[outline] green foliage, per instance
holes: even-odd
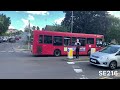
[[[37,25],[37,30],[41,30],[40,29]]]
[[[67,27],[63,25],[54,24],[51,28],[52,31],[56,31],[63,32],[70,32],[70,28]]]
[[[111,40],[115,39],[117,42],[118,43],[120,44],[120,38],[119,40],[120,34],[120,19],[115,17],[111,15],[109,17],[109,22],[110,20],[111,24],[107,33],[106,34],[106,41],[110,42]]]
[[[5,33],[8,29],[8,28],[11,23],[10,17],[6,17],[6,15],[2,14],[0,14],[0,34]]]
[[[24,32],[28,32],[29,33],[30,32],[31,34],[32,30],[27,27],[25,27],[24,30]]]
[[[32,30],[35,30],[37,28],[34,26],[33,25]]]
[[[108,18],[107,19],[108,13],[105,11],[73,11],[73,17],[74,15],[73,22],[73,32],[78,33],[85,33],[100,34],[105,34],[106,32],[106,30],[108,30],[109,23]],[[67,14],[65,14],[65,19],[63,20],[62,25],[67,26],[65,27],[70,27],[71,25],[71,19],[72,11],[65,11],[63,12]]]

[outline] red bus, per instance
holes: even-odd
[[[98,44],[97,45],[97,41],[101,40],[102,41],[104,40],[104,36],[102,35],[91,34],[75,33],[63,32],[47,31],[34,30],[33,33],[33,40],[31,46],[31,51],[33,55],[53,55],[58,56],[63,55],[67,55],[67,48],[71,47],[75,49],[75,45],[76,39],[80,39],[79,40],[81,43],[80,51],[79,54],[82,55],[89,55],[90,53],[91,48],[96,48],[96,51],[100,50],[103,47]],[[73,53],[75,56],[75,51]]]

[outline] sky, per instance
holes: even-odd
[[[47,25],[51,25],[56,24],[54,23],[60,24],[63,19],[64,19],[65,15],[66,14],[62,12],[64,11],[0,11],[0,13],[2,13],[6,15],[8,17],[10,17],[11,21],[11,26],[10,24],[9,29],[16,29],[25,31],[24,30],[24,29],[27,25],[28,27],[28,20],[30,20],[30,24],[31,28],[33,26],[39,26],[40,28],[41,29],[45,27]]]
[[[28,27],[28,20],[30,20],[30,24],[31,28],[33,26],[39,26],[40,28],[41,29],[45,27],[47,25],[52,25],[56,23],[58,24],[62,24],[61,23],[65,16],[65,12],[64,14],[63,11],[0,11],[0,15],[2,13],[6,15],[8,17],[10,17],[11,21],[11,26],[10,24],[9,29],[16,29],[25,31],[24,30],[24,29],[27,25]],[[108,11],[109,13],[117,17],[120,17],[120,11]]]

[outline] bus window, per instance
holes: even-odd
[[[54,36],[54,41],[53,45],[60,46],[62,46],[62,36]]]
[[[79,40],[81,44],[81,46],[85,46],[86,44],[86,38],[79,38]]]
[[[94,38],[87,38],[87,44],[94,44]]]
[[[43,35],[39,35],[39,43],[43,43]]]
[[[44,43],[47,44],[52,44],[52,36],[45,35],[44,38]]]
[[[70,41],[70,37],[64,37],[64,46],[69,46],[71,44]]]
[[[102,46],[103,44],[103,40],[99,38],[97,38],[96,41],[96,45],[98,46]]]
[[[74,46],[76,41],[76,37],[72,37],[72,46]]]

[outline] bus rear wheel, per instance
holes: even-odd
[[[59,56],[61,55],[60,49],[59,51],[58,49],[54,51],[54,56],[58,57]]]

